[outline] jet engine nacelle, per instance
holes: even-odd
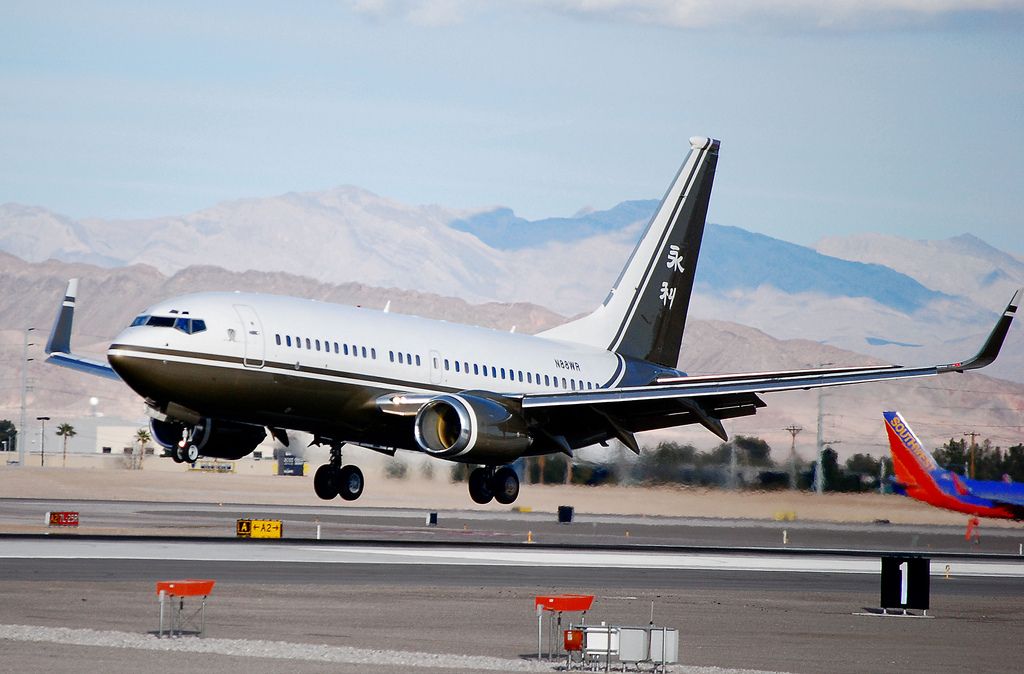
[[[199,451],[200,456],[233,460],[240,459],[252,452],[267,436],[264,427],[205,418],[193,427],[172,421],[162,421],[152,418],[150,424],[152,437],[162,447],[173,450],[183,438],[183,434],[191,428],[192,432],[191,443],[195,445]]]
[[[439,395],[428,402],[418,411],[414,425],[416,443],[425,451],[434,456],[460,462],[495,464],[506,463],[522,456],[532,443],[525,421],[519,413],[500,401],[478,395],[464,393]]]

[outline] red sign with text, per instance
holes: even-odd
[[[51,511],[49,514],[49,526],[58,526],[79,527],[79,513],[75,511]]]

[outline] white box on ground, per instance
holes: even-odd
[[[650,630],[650,658],[653,662],[670,664],[678,662],[678,654],[679,634],[677,629],[660,629],[655,627]]]
[[[584,650],[587,655],[614,655],[618,653],[619,649],[619,633],[617,628],[605,626],[588,626],[584,628]]]
[[[639,663],[649,659],[648,642],[648,629],[643,627],[619,627],[619,651],[618,660],[624,663]]]

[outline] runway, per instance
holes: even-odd
[[[785,521],[578,514],[571,525],[560,524],[552,513],[532,512],[452,510],[438,512],[438,526],[425,527],[426,510],[324,506],[265,506],[199,503],[167,503],[82,500],[0,499],[0,533],[49,532],[43,520],[48,510],[77,510],[81,516],[80,534],[159,535],[194,537],[233,538],[237,518],[261,518],[282,520],[285,539],[315,540],[318,526],[322,540],[442,543],[449,542],[525,542],[529,538],[540,544],[587,546],[647,545],[728,548],[773,548],[786,547],[828,550],[903,551],[921,553],[984,553],[1020,556],[1024,549],[1024,529],[981,525],[979,542],[965,541],[962,526]]]
[[[421,512],[376,511],[331,513],[315,508],[273,508],[296,539],[274,542],[234,540],[227,534],[211,538],[210,529],[223,530],[239,514],[264,514],[255,509],[189,504],[81,503],[93,527],[175,531],[168,524],[191,512],[189,536],[135,538],[76,534],[64,536],[0,536],[0,662],[21,671],[165,671],[214,667],[226,673],[280,671],[285,657],[288,671],[395,672],[554,671],[536,658],[536,622],[532,599],[539,594],[578,592],[597,596],[587,621],[643,625],[653,621],[681,630],[680,672],[713,672],[1016,671],[1024,653],[1018,636],[1024,627],[1024,562],[1010,554],[965,554],[980,547],[959,545],[963,534],[948,527],[912,527],[913,531],[867,525],[840,530],[805,523],[794,531],[832,545],[815,551],[788,548],[734,549],[760,532],[772,543],[780,523],[630,520],[606,517],[559,526],[549,514],[439,513],[439,528],[424,527]],[[843,548],[856,539],[881,549],[890,540],[909,542],[946,541],[947,552],[932,550],[931,619],[878,618],[853,615],[879,603],[878,550]],[[155,580],[204,576],[218,580],[209,604],[207,652],[196,652],[195,639],[159,642],[147,634],[156,628]],[[14,529],[52,502],[0,501],[0,525]],[[1011,535],[983,536],[982,549],[992,540],[1005,550],[1015,547],[1015,531]],[[630,544],[622,546],[622,537],[593,529],[631,526]],[[688,537],[723,541],[730,546],[681,545]],[[319,517],[325,540],[302,537]],[[536,531],[540,544],[523,544],[523,524]],[[671,543],[635,545],[647,538]]]

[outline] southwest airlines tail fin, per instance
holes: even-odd
[[[601,306],[589,315],[545,332],[542,336],[595,346],[674,368],[677,364],[720,146],[719,140],[702,137],[690,138],[691,150],[611,291]]]
[[[895,473],[900,482],[907,487],[917,487],[925,489],[936,485],[932,472],[941,470],[935,460],[925,449],[913,431],[898,412],[886,410],[883,414],[885,421]]]

